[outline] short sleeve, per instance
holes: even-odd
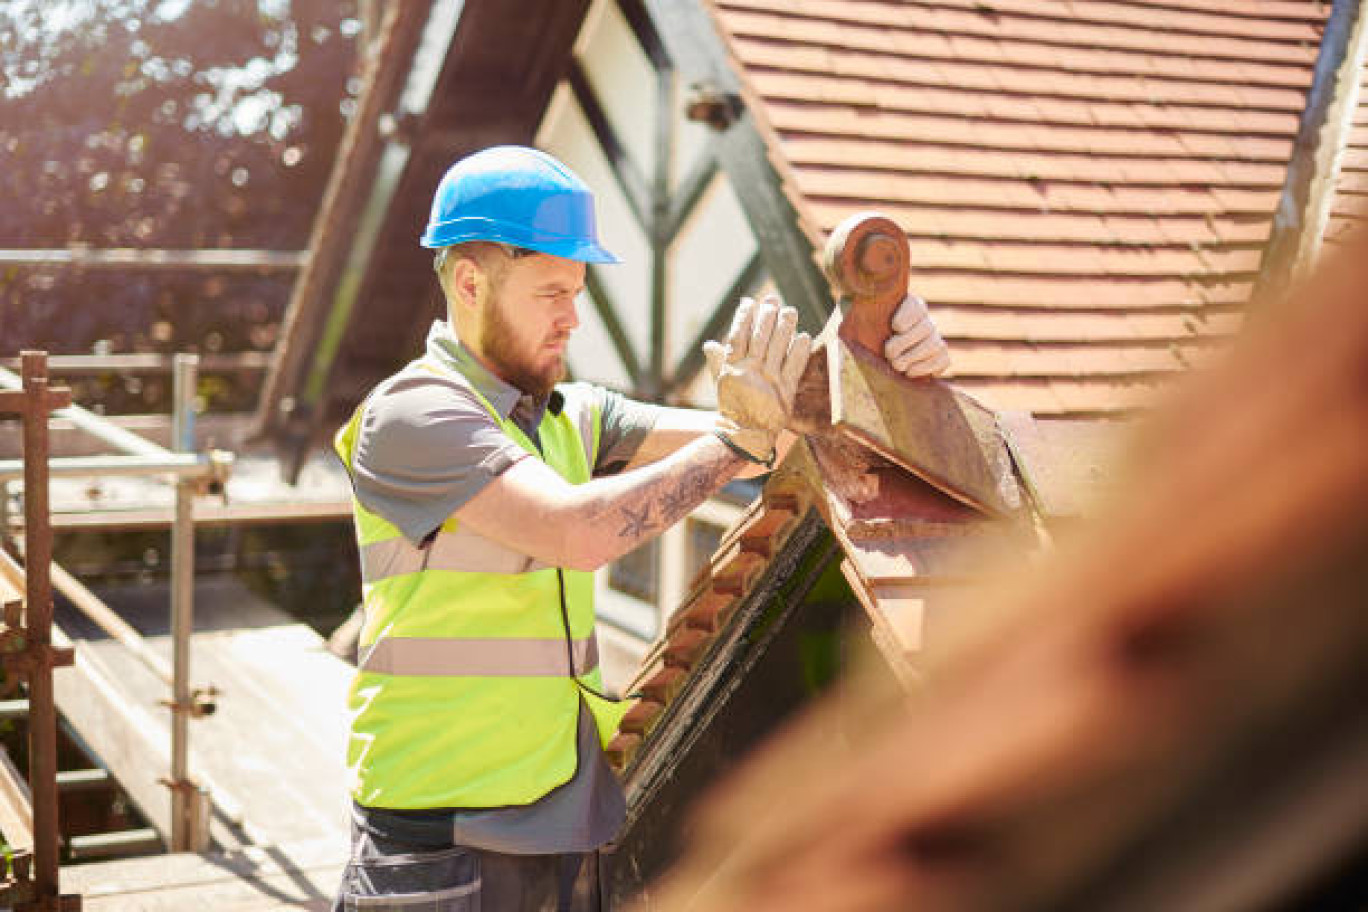
[[[473,392],[437,377],[400,375],[377,388],[364,407],[353,457],[352,473],[356,496],[362,506],[397,526],[408,540],[419,543],[502,472],[530,454],[506,435]]]
[[[658,406],[630,399],[614,391],[596,386],[592,388],[599,399],[601,426],[598,451],[592,474],[598,476],[615,474],[621,471],[631,459],[655,424],[662,409]]]

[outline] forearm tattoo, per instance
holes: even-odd
[[[620,512],[625,519],[619,533],[619,537],[640,537],[657,529],[657,524],[651,519],[651,503],[646,503],[637,510],[627,506],[621,507]]]
[[[637,544],[663,531],[686,516],[729,480],[742,464],[736,456],[723,448],[697,442],[680,451],[676,458],[669,458],[638,471],[655,475],[643,483],[635,479],[630,491],[613,498],[617,533],[629,550]]]

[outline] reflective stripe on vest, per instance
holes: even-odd
[[[464,572],[505,573],[521,573],[544,568],[549,566],[462,527],[454,531],[440,530],[431,543],[423,547],[415,546],[403,537],[386,539],[359,546],[363,580],[370,583],[427,569],[437,569]]]
[[[423,638],[385,637],[364,651],[359,663],[361,670],[392,675],[494,676],[569,676],[565,638],[544,639],[472,638]],[[573,640],[575,670],[582,675],[598,667],[598,652],[595,638]]]
[[[353,501],[363,572],[364,616],[360,664],[348,698],[353,717],[347,757],[354,779],[353,797],[363,805],[382,808],[493,807],[529,804],[572,777],[577,766],[576,729],[581,700],[589,705],[604,744],[612,737],[626,707],[583,692],[567,668],[566,636],[561,604],[562,584],[577,677],[598,690],[602,685],[593,633],[593,574],[550,568],[448,519],[431,541],[419,545],[404,538],[397,527]],[[598,408],[576,396],[557,414],[546,413],[540,426],[541,453],[513,423],[502,418],[467,380],[443,366],[423,359],[405,370],[438,376],[474,394],[510,438],[543,460],[570,483],[588,482],[598,441]],[[364,411],[364,404],[337,436],[336,447],[349,470]]]

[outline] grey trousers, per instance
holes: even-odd
[[[377,837],[353,827],[353,856],[345,869],[333,912],[599,912],[598,853],[554,855],[509,855],[462,846],[433,847],[411,845]]]

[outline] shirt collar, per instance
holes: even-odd
[[[554,392],[548,396],[533,397],[489,371],[461,342],[446,321],[436,320],[430,329],[426,344],[427,355],[445,367],[460,372],[489,403],[503,420],[511,419],[526,432],[530,433],[539,425]]]

